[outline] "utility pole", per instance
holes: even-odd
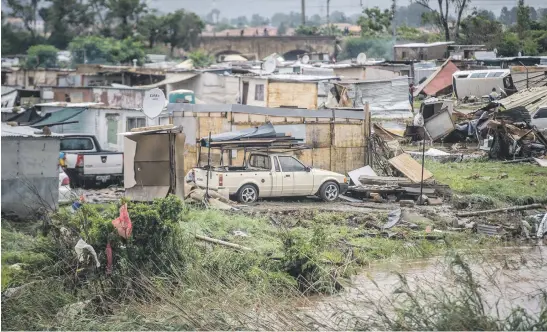
[[[306,22],[305,23],[306,18],[305,11],[305,0],[301,0],[301,14],[302,16],[301,20],[302,26],[305,26]]]
[[[327,0],[327,26],[328,30],[327,30],[329,35],[333,34],[332,33],[330,23],[330,0]]]
[[[394,40],[396,39],[396,29],[395,14],[396,10],[397,0],[392,0],[392,32]]]

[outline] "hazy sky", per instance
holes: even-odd
[[[270,17],[277,12],[285,12],[287,13],[291,11],[300,12],[301,4],[301,0],[147,0],[150,6],[159,10],[165,13],[181,8],[195,12],[200,15],[206,14],[214,8],[220,9],[220,17],[234,18],[241,15],[250,16],[255,13],[257,13],[263,16]],[[349,15],[361,12],[361,5],[371,7],[378,6],[382,8],[388,8],[391,4],[391,0],[330,0],[331,12],[336,10],[341,11]],[[517,0],[471,0],[470,6],[491,10],[497,15],[503,6],[510,8],[517,5]],[[326,0],[306,0],[306,15],[310,16],[314,14],[326,15]],[[525,0],[526,4],[537,8],[542,7],[547,7],[547,0]],[[409,4],[410,0],[398,0],[396,5],[400,6]],[[431,0],[433,7],[437,1]]]

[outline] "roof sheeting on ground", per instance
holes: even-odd
[[[524,107],[529,112],[533,112],[538,109],[539,106],[543,106],[547,105],[547,87],[536,87],[521,91],[503,99],[499,100],[500,104],[505,107],[506,110],[514,109],[518,107]]]
[[[147,89],[151,89],[159,87],[164,85],[177,83],[180,82],[190,79],[198,75],[198,74],[194,72],[191,72],[187,73],[181,73],[177,74],[158,82],[148,85],[139,86],[135,86],[134,88]]]
[[[39,128],[46,126],[51,126],[64,124],[69,123],[73,123],[67,121],[77,116],[86,110],[86,108],[65,108],[58,111],[48,114],[48,116],[41,120],[30,125],[32,126],[30,127]]]
[[[438,93],[452,85],[452,75],[459,70],[457,66],[449,60],[447,60],[433,73],[421,84],[416,88],[414,92],[414,96],[416,96],[423,92],[425,95],[432,96],[436,96]]]

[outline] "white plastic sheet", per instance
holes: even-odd
[[[96,267],[100,267],[100,263],[98,259],[97,255],[93,247],[85,242],[83,239],[79,239],[75,247],[75,250],[77,254],[79,261],[82,262],[84,261],[83,252],[85,250],[87,250],[93,257],[96,263]]]

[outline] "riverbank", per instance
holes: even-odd
[[[295,300],[315,294],[339,294],[352,287],[352,277],[363,268],[378,262],[403,262],[409,259],[424,259],[459,250],[474,253],[507,243],[503,238],[480,235],[468,230],[452,233],[453,220],[447,219],[442,207],[425,207],[408,215],[413,226],[407,220],[384,231],[390,210],[363,207],[347,210],[348,205],[333,205],[330,212],[312,208],[315,203],[262,203],[255,207],[235,212],[219,211],[186,204],[175,198],[171,197],[151,204],[127,203],[134,230],[128,240],[121,238],[111,224],[123,202],[98,205],[86,204],[74,214],[65,208],[52,216],[47,236],[42,236],[42,228],[28,225],[21,230],[13,223],[2,222],[2,279],[3,295],[2,328],[10,330],[65,329],[71,330],[212,329],[263,329],[300,330],[314,328],[315,321],[301,318],[303,313],[294,307]],[[97,269],[91,254],[81,263],[73,248],[80,237],[95,249],[100,265]],[[214,238],[237,246],[233,247],[201,241],[199,237]],[[108,268],[107,243],[112,249],[114,263]],[[302,208],[289,210],[275,207],[302,204]],[[326,204],[315,202],[324,209]]]

